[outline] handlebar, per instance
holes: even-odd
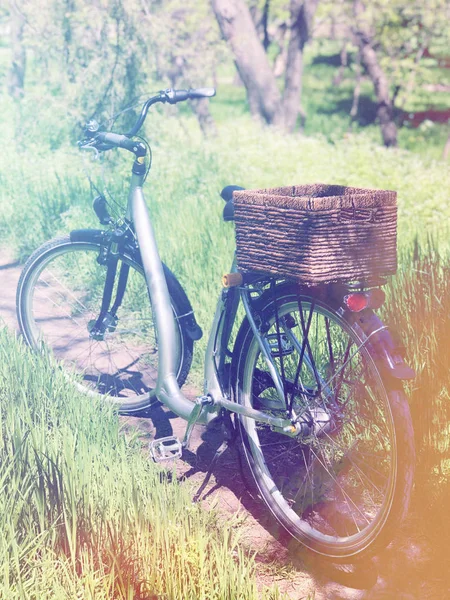
[[[134,153],[139,153],[141,144],[135,142],[130,139],[136,135],[142,126],[149,110],[150,106],[159,102],[173,104],[190,99],[195,99],[206,98],[215,96],[216,92],[214,88],[199,88],[197,89],[179,90],[167,89],[148,99],[144,104],[137,120],[131,129],[126,134],[120,134],[97,131],[98,125],[92,122],[88,124],[85,130],[85,134],[88,140],[80,143],[80,147],[87,146],[94,147],[100,151],[104,151],[116,147],[124,148]]]
[[[130,131],[125,134],[126,137],[134,137],[140,129],[145,119],[150,106],[158,102],[174,104],[178,102],[190,99],[195,99],[215,96],[216,92],[214,88],[204,88],[184,90],[175,90],[170,88],[160,92],[155,96],[147,100],[143,106],[141,113],[135,124]]]

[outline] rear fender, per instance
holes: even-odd
[[[334,309],[337,313],[341,315],[356,332],[364,344],[370,351],[375,360],[380,371],[398,380],[408,380],[415,378],[415,371],[406,364],[403,358],[401,350],[394,340],[387,327],[370,307],[358,313],[351,312],[343,302],[343,298],[348,292],[348,286],[336,284],[327,286],[309,287],[305,292],[307,296],[311,295]],[[277,287],[279,296],[291,293],[302,293],[304,288],[287,284],[282,284]],[[273,299],[273,294],[264,293],[259,299],[253,301],[252,305],[257,312]]]
[[[400,348],[396,344],[390,332],[377,315],[371,310],[365,310],[356,315],[352,314],[353,318],[349,319],[353,328],[354,328],[363,340],[368,339],[366,345],[372,352],[378,367],[395,379],[404,380],[409,380],[415,378],[415,371],[406,364],[402,356]]]

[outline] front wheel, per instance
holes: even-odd
[[[90,395],[105,398],[117,406],[122,413],[133,413],[149,406],[156,383],[158,366],[158,338],[142,266],[131,256],[123,252],[119,254],[111,305],[117,297],[118,282],[121,276],[126,278],[125,292],[117,310],[110,310],[98,327],[107,270],[104,257],[104,248],[98,243],[72,241],[68,236],[49,241],[36,250],[26,262],[19,281],[17,293],[17,312],[20,329],[27,343],[36,350],[47,349],[61,362],[80,390]],[[179,318],[186,312],[186,298],[174,276],[167,270],[166,277],[176,324],[176,359],[178,384],[183,385],[191,366],[193,342],[181,325]]]
[[[312,551],[332,560],[345,562],[370,555],[392,539],[392,530],[405,516],[411,491],[414,466],[413,430],[407,401],[403,392],[383,378],[368,347],[352,326],[331,307],[313,297],[299,294],[288,288],[280,292],[276,302],[269,293],[259,314],[262,328],[278,371],[284,375],[283,381],[288,407],[281,403],[257,340],[246,319],[243,323],[235,344],[235,395],[238,403],[284,418],[294,415],[301,428],[301,434],[291,437],[243,415],[239,421],[244,453],[260,495],[277,519],[292,536]]]

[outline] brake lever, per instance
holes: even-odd
[[[99,158],[99,149],[98,149],[96,144],[95,143],[95,139],[91,138],[91,139],[78,141],[77,144],[80,150],[86,150],[95,152],[95,156],[94,158],[95,160]]]
[[[99,124],[96,120],[92,119],[84,125],[84,134],[85,138],[77,142],[77,144],[81,150],[94,150],[98,153],[101,149],[99,144],[96,143],[96,134],[99,128]]]
[[[96,145],[96,149],[100,152],[102,152],[115,148],[116,146],[110,144],[104,143],[100,143]]]
[[[99,143],[96,138],[87,139],[83,140],[77,142],[77,144],[81,150],[90,150],[96,153],[96,158],[98,158],[99,153],[102,152],[107,151],[115,147],[113,145],[105,143]]]

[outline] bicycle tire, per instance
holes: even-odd
[[[278,369],[284,351],[285,388],[297,413],[310,418],[307,433],[298,437],[289,437],[240,414],[238,421],[243,453],[258,494],[281,525],[299,542],[315,553],[335,562],[350,562],[370,557],[392,540],[395,529],[406,515],[412,487],[415,457],[413,428],[407,400],[400,385],[382,376],[370,351],[355,330],[335,309],[324,302],[286,286],[276,300],[278,316],[285,328],[281,340],[275,332],[277,320],[273,296],[267,293],[260,299],[259,312],[265,335],[269,335]],[[235,342],[233,365],[235,396],[238,403],[285,417],[287,412],[280,404],[249,322],[244,318]],[[291,335],[300,338],[310,337],[309,365],[301,364],[299,384],[291,374],[297,370],[302,345],[296,346],[286,333],[287,320]],[[337,342],[334,355],[329,342],[334,336]],[[341,367],[342,377],[337,374],[341,360],[352,368]],[[336,351],[345,347],[344,361]],[[318,381],[323,391],[317,395]],[[311,317],[309,329],[303,327]]]
[[[31,255],[25,264],[18,283],[16,306],[20,330],[27,344],[36,350],[49,349],[55,358],[63,363],[70,374],[75,375],[75,386],[88,395],[104,398],[117,406],[121,414],[132,414],[148,407],[154,399],[151,395],[157,376],[157,342],[151,307],[142,266],[130,255],[120,251],[118,265],[127,264],[130,268],[124,299],[117,312],[118,322],[106,329],[103,341],[90,338],[90,330],[99,314],[107,267],[97,260],[102,250],[101,244],[94,242],[72,241],[68,235],[47,241]],[[171,272],[167,269],[166,277],[177,326],[177,377],[180,387],[185,381],[192,363],[193,341],[186,333],[179,321],[185,302],[184,292]]]

